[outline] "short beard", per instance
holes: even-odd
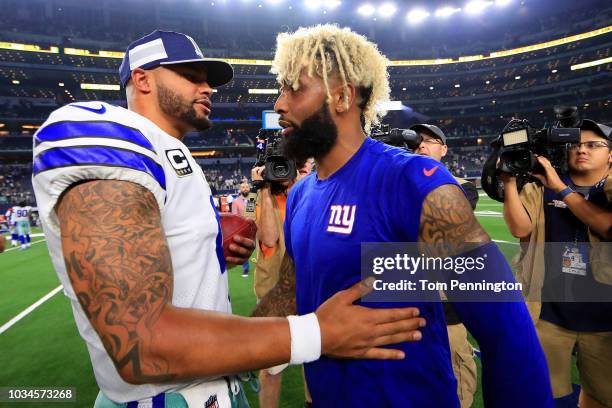
[[[207,116],[199,117],[192,103],[182,100],[180,96],[169,88],[162,85],[158,85],[158,98],[160,107],[163,113],[167,115],[180,120],[188,124],[195,129],[199,131],[207,130],[212,127],[212,122]]]
[[[283,146],[285,155],[297,162],[303,162],[309,158],[319,159],[328,154],[336,142],[338,134],[337,128],[331,116],[327,102],[324,102],[319,110],[303,121],[299,127],[292,123],[292,131],[285,137]]]

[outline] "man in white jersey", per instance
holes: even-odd
[[[10,207],[6,212],[5,214],[10,232],[11,236],[11,243],[13,247],[14,247],[18,245],[18,237],[17,230],[13,217],[14,212],[13,211],[13,207]]]
[[[53,112],[34,137],[33,184],[52,261],[71,303],[78,329],[87,345],[100,392],[95,407],[170,406],[229,407],[239,388],[224,375],[286,363],[299,364],[317,359],[322,355],[350,358],[402,359],[402,351],[379,347],[421,337],[416,329],[423,323],[415,308],[374,310],[352,304],[371,288],[363,282],[337,294],[313,313],[285,318],[246,318],[231,315],[225,263],[242,264],[255,247],[252,240],[237,238],[231,248],[235,255],[224,260],[219,220],[205,176],[181,140],[187,131],[209,129],[212,88],[229,82],[234,74],[229,64],[206,59],[191,37],[175,32],[156,31],[130,44],[120,68],[120,79],[127,92],[128,110],[100,102],[71,103]]]
[[[31,218],[31,211],[32,207],[28,206],[25,201],[21,201],[18,206],[13,206],[11,216],[13,224],[21,246],[20,247],[21,250],[25,250],[31,246],[31,240],[30,236],[31,230],[30,226]]]

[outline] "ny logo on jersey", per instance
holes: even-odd
[[[350,205],[332,205],[330,209],[331,209],[331,213],[327,230],[328,232],[332,232],[344,234],[350,234],[352,231],[355,219],[356,205],[348,206]]]
[[[179,177],[186,176],[193,173],[193,171],[186,156],[181,149],[171,149],[166,151],[166,155],[172,166]]]

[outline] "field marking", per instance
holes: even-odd
[[[29,314],[60,291],[61,291],[64,286],[60,285],[57,287],[30,306],[16,316],[0,327],[0,335],[6,331],[11,327]]]
[[[516,245],[520,245],[520,243],[516,242],[501,240],[497,240],[493,239],[492,241],[499,243],[502,243]]]
[[[21,249],[20,246],[16,246],[5,250],[4,252],[7,252],[15,250]],[[31,242],[31,245],[33,245],[37,243],[44,242],[47,240],[45,239],[41,239],[43,240],[39,240]]]

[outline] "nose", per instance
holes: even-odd
[[[201,82],[198,87],[198,93],[204,95],[209,98],[212,96],[213,92],[213,88],[205,81],[206,82]]]
[[[577,153],[580,154],[585,154],[587,153],[587,149],[586,145],[585,145],[581,143],[578,145],[578,149]]]
[[[287,113],[287,107],[286,98],[283,92],[281,92],[276,101],[274,105],[274,109],[276,113],[281,114],[281,115]]]

